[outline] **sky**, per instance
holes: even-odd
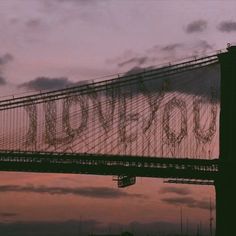
[[[228,43],[234,44],[236,40],[236,18],[235,14],[236,2],[228,0],[201,0],[197,1],[177,0],[162,1],[158,0],[18,0],[0,0],[0,88],[1,96],[35,90],[56,89],[86,80],[92,80],[109,75],[121,74],[134,69],[156,66],[183,58],[195,56],[202,56],[226,48]],[[0,185],[0,227],[7,231],[7,225],[16,231],[15,227],[21,227],[25,230],[43,226],[58,235],[58,225],[71,228],[81,222],[91,228],[95,229],[108,224],[122,224],[132,228],[131,222],[138,222],[134,227],[148,228],[157,227],[154,223],[165,225],[163,221],[174,225],[179,223],[179,211],[182,206],[184,217],[195,224],[201,220],[207,227],[209,216],[208,205],[210,197],[214,199],[214,188],[205,186],[178,185],[164,184],[162,179],[156,179],[138,178],[136,185],[123,190],[117,188],[111,177],[76,175],[9,173],[2,171]]]

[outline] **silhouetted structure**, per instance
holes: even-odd
[[[215,184],[216,196],[216,236],[235,236],[236,189],[235,185],[236,173],[236,140],[234,136],[236,132],[236,74],[236,46],[229,46],[226,52],[165,67],[142,72],[113,79],[60,90],[7,99],[0,102],[1,133],[0,144],[0,170],[9,171],[20,171],[62,173],[74,173],[104,175],[115,175],[119,187],[125,187],[134,184],[137,176],[145,177],[172,178],[167,182],[198,184]],[[218,88],[218,81],[210,93],[205,87],[214,81],[214,77],[207,85],[205,78],[199,83],[199,90],[194,90],[198,85],[193,77],[189,79],[196,84],[180,84],[187,72],[187,78],[191,77],[194,73],[218,71],[220,65],[221,72],[220,99],[215,92]],[[217,142],[217,116],[219,100],[220,100],[220,148],[219,159],[213,154],[214,150],[210,145],[213,139]],[[205,112],[210,110],[209,128],[205,131],[201,126],[200,102]],[[189,103],[193,104],[190,115],[193,129],[189,133],[187,112]],[[157,125],[156,115],[160,109],[162,116]],[[175,122],[178,133],[171,126],[170,121]],[[181,211],[181,234],[183,233]],[[58,106],[62,116],[58,117]],[[202,68],[211,68],[204,72]],[[23,127],[19,128],[19,119]],[[213,219],[210,215],[210,224]],[[198,228],[198,234],[202,229]]]
[[[236,101],[236,46],[232,46],[228,48],[228,52],[219,55],[219,59],[221,67],[221,100],[220,123],[220,146],[219,169],[219,173],[215,181],[216,199],[216,236],[226,236],[236,235],[235,224],[236,202],[236,187],[235,183],[236,177],[236,141],[235,137],[236,131],[236,111],[235,107]]]

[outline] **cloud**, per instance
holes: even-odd
[[[112,58],[110,58],[106,59],[106,63],[109,64],[116,64],[120,63],[124,61],[126,61],[133,57],[137,57],[140,55],[134,52],[132,51],[134,50],[129,49],[127,50],[126,50],[119,56]]]
[[[14,59],[12,55],[8,53],[5,54],[1,56],[0,57],[0,66],[4,65],[13,60]]]
[[[57,187],[39,186],[27,185],[23,186],[17,185],[1,185],[0,188],[0,192],[4,193],[5,192],[22,192],[37,193],[41,194],[60,195],[65,195],[69,194],[86,197],[95,198],[111,199],[125,197],[131,197],[144,198],[144,195],[138,194],[132,194],[124,192],[118,189],[116,189],[105,187],[82,187],[80,188],[76,187],[72,188],[64,187]]]
[[[132,78],[137,80],[137,82],[142,81],[142,85],[145,85],[149,92],[157,93],[163,88],[163,84],[167,81],[169,85],[166,91],[169,92],[173,92],[177,91],[183,93],[202,96],[207,102],[213,100],[219,101],[220,82],[219,84],[220,74],[219,65],[209,65],[208,67],[196,68],[193,73],[192,69],[180,73],[176,73],[173,75],[165,75],[165,70],[173,69],[170,63],[157,66],[155,64],[159,61],[164,61],[169,62],[175,60],[175,63],[178,63],[177,58],[186,58],[186,60],[193,60],[193,56],[199,55],[204,56],[214,49],[214,45],[205,40],[195,40],[194,42],[188,43],[184,43],[178,42],[159,46],[156,44],[145,51],[144,55],[136,53],[130,50],[124,52],[121,56],[109,61],[120,66],[128,65],[126,73],[123,73],[124,77],[117,78],[114,82],[117,83],[117,81],[124,82]],[[139,94],[143,91],[140,88],[140,83],[136,83],[131,86],[127,86],[127,92],[132,92],[132,94]],[[162,71],[163,73],[162,77],[158,78],[158,74]],[[144,78],[147,76],[151,79],[149,81]],[[141,73],[145,71],[145,75]],[[154,79],[157,75],[158,79]],[[214,97],[212,96],[214,91]],[[125,91],[124,87],[123,91]]]
[[[235,32],[236,30],[236,22],[234,21],[224,21],[220,23],[217,28],[218,28],[219,31],[223,32],[232,33],[230,32]]]
[[[19,87],[24,87],[28,89],[39,90],[54,90],[63,88],[74,85],[74,83],[70,81],[66,78],[65,77],[57,78],[39,77],[35,79],[25,83],[21,84]]]
[[[192,69],[180,73],[176,73],[173,75],[165,75],[164,72],[173,68],[171,67],[165,67],[157,69],[153,67],[149,67],[145,68],[137,67],[132,68],[124,74],[124,77],[120,77],[116,79],[114,85],[114,89],[118,89],[116,82],[118,81],[122,82],[129,81],[130,79],[134,79],[138,82],[131,85],[122,87],[124,88],[121,90],[127,94],[129,93],[133,95],[143,93],[142,87],[145,87],[148,92],[158,94],[165,86],[165,92],[178,92],[186,94],[196,95],[202,97],[202,102],[210,102],[214,101],[218,102],[220,97],[220,75],[219,64],[214,64],[207,67],[197,68],[193,71]],[[162,70],[163,76],[158,75]]]
[[[188,24],[185,30],[186,32],[190,34],[191,33],[196,33],[205,31],[207,27],[207,22],[204,20],[196,20],[198,21],[194,21]]]
[[[150,48],[146,49],[145,53],[149,53],[147,54],[152,53],[159,53],[159,52],[161,48],[161,46],[159,45],[154,45]]]
[[[131,75],[143,72],[146,70],[150,70],[154,67],[146,67],[144,68],[136,66],[134,67],[133,67],[127,71],[124,75],[125,76]]]
[[[15,58],[9,53],[7,53],[1,56],[0,57],[0,86],[3,85],[5,85],[7,83],[3,73],[4,69],[5,66]]]
[[[172,187],[174,186],[170,187],[162,187],[159,192],[159,193],[163,194],[170,193],[174,193],[180,195],[187,195],[191,194],[191,191],[187,188]]]
[[[1,71],[0,74],[0,86],[3,85],[7,84],[6,83],[6,79],[2,76],[1,75]]]
[[[12,218],[18,216],[18,213],[12,212],[0,212],[0,217],[7,218]]]
[[[201,49],[205,51],[207,50],[211,50],[215,47],[214,46],[210,44],[205,40],[201,40],[197,41],[197,42],[195,46],[197,46],[195,47]]]
[[[69,79],[64,77],[57,78],[39,77],[38,77],[35,79],[21,84],[17,87],[23,87],[28,89],[37,90],[53,90],[62,89],[67,87],[76,86],[80,86],[87,85],[93,82],[94,81],[85,80],[74,82],[70,81]]]
[[[168,197],[166,198],[162,198],[161,200],[166,203],[169,204],[176,206],[185,206],[191,208],[208,209],[209,209],[210,205],[210,202],[205,200],[198,200],[191,197]]]
[[[105,61],[109,64],[117,65],[118,68],[123,68],[124,67],[130,70],[133,68],[140,67],[146,68],[149,67],[155,67],[159,64],[167,63],[181,59],[190,57],[198,55],[199,56],[204,56],[210,51],[214,50],[214,45],[210,44],[205,40],[196,40],[193,42],[189,43],[177,42],[171,43],[164,45],[158,45],[156,44],[151,47],[146,49],[144,52],[140,53],[129,50],[124,51],[120,56],[112,59],[108,59]]]
[[[32,18],[34,19],[30,19],[25,23],[26,27],[28,27],[30,29],[34,29],[34,30],[36,29],[43,28],[43,25],[42,20],[41,20],[37,18]]]
[[[136,66],[140,66],[147,62],[148,61],[148,57],[142,56],[144,57],[134,57],[125,61],[119,63],[118,66],[121,67],[132,64],[135,64]]]
[[[165,52],[171,52],[177,49],[179,49],[183,47],[184,45],[181,43],[172,43],[174,44],[169,44],[167,45],[162,47],[161,50]]]
[[[31,28],[38,27],[41,23],[42,22],[38,19],[31,19],[27,21],[26,24],[27,26]]]

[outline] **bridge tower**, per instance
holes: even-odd
[[[219,168],[219,175],[215,181],[216,199],[216,236],[227,236],[236,235],[236,46],[231,46],[226,53],[219,54],[219,59],[221,67],[221,100],[220,123],[220,145]]]

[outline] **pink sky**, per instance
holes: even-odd
[[[49,80],[57,78],[67,78],[69,82],[74,82],[92,79],[107,75],[125,72],[135,67],[146,67],[195,55],[204,55],[219,49],[224,49],[228,43],[235,43],[236,30],[235,1],[190,1],[178,0],[161,1],[129,0],[125,1],[105,0],[1,0],[0,5],[0,40],[1,44],[0,55],[0,90],[2,95],[18,93],[26,90],[28,86],[18,87],[43,76]],[[4,222],[27,221],[55,221],[73,219],[94,219],[105,223],[116,222],[124,224],[134,221],[146,222],[159,221],[179,222],[179,205],[168,204],[161,199],[168,198],[185,198],[186,202],[194,201],[197,205],[209,201],[210,197],[214,198],[214,188],[205,186],[177,185],[172,186],[181,189],[188,189],[186,193],[177,191],[170,185],[163,185],[163,180],[139,178],[136,185],[123,190],[128,196],[108,198],[95,198],[90,195],[72,194],[51,194],[34,191],[1,191],[1,186],[33,186],[38,189],[43,186],[52,187],[80,188],[95,187],[117,189],[111,177],[76,175],[42,174],[11,173],[2,172],[0,184],[0,221]],[[208,225],[209,211],[200,207],[192,207],[186,204],[182,204],[184,215],[188,215],[189,220],[196,223],[201,220],[203,224]],[[171,187],[166,193],[160,192],[167,187]],[[131,194],[139,194],[144,196],[136,196]]]

